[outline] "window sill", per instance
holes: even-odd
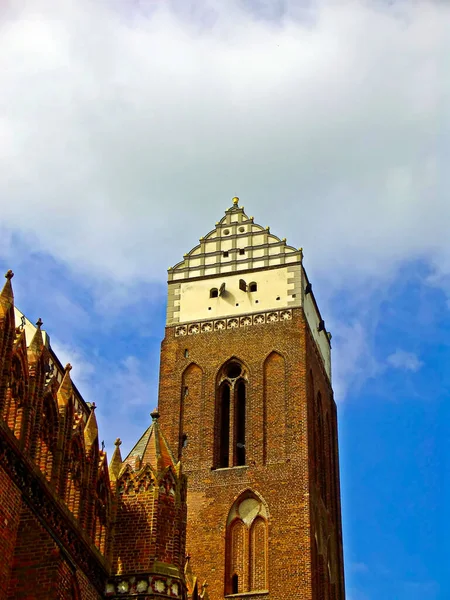
[[[246,598],[250,598],[253,596],[259,596],[268,595],[270,591],[266,590],[260,590],[261,591],[240,592],[242,593],[233,594],[229,594],[225,595],[225,598],[233,598],[238,599],[242,597]]]
[[[238,469],[245,469],[249,467],[249,465],[239,465],[241,466],[225,467],[213,467],[212,466],[211,471],[222,471],[220,472],[226,471],[230,471]]]

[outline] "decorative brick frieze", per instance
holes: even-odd
[[[112,599],[140,598],[144,600],[156,598],[166,598],[186,600],[186,591],[184,583],[181,579],[152,573],[154,574],[141,574],[116,577],[107,582],[105,593],[105,598]]]
[[[286,309],[284,310],[277,310],[243,316],[196,322],[175,326],[175,337],[180,337],[188,335],[196,335],[200,333],[210,333],[214,331],[222,331],[228,329],[234,329],[256,325],[273,324],[292,320],[292,309]]]

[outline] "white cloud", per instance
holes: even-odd
[[[392,367],[397,369],[411,371],[415,372],[419,370],[423,365],[423,363],[418,357],[415,353],[398,349],[387,358],[387,363]]]
[[[0,201],[3,226],[19,235],[31,246],[64,260],[72,269],[92,277],[131,281],[165,277],[165,270],[213,226],[236,193],[255,219],[306,251],[306,265],[326,274],[332,287],[390,273],[404,260],[421,257],[439,266],[439,274],[450,273],[449,204],[447,199],[449,134],[450,6],[428,1],[388,3],[351,0],[315,2],[307,20],[300,1],[288,2],[284,17],[276,23],[260,16],[279,13],[277,3],[260,3],[259,16],[238,2],[154,3],[119,3],[61,0],[19,0],[1,9],[2,51],[0,58]]]
[[[95,399],[92,395],[92,384],[94,377],[95,368],[93,364],[89,359],[79,348],[67,343],[62,342],[51,336],[51,347],[63,366],[69,363],[72,365],[71,378],[86,401],[94,403]]]
[[[335,323],[332,345],[337,344],[340,350],[333,357],[333,386],[336,400],[341,401],[345,398],[350,388],[355,394],[366,380],[376,376],[381,371],[382,367],[377,361],[372,352],[370,333],[361,321]]]
[[[365,574],[369,572],[369,568],[367,564],[362,562],[351,562],[349,566],[351,571],[355,573],[364,574]]]

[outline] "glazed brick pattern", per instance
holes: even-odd
[[[268,595],[263,596],[275,600],[319,600],[313,587],[312,542],[317,511],[313,511],[311,495],[315,488],[311,480],[314,475],[311,429],[314,415],[307,397],[307,374],[313,369],[325,403],[335,410],[331,387],[328,382],[301,309],[294,309],[292,320],[236,329],[231,329],[175,338],[173,327],[166,328],[166,336],[162,344],[159,405],[162,427],[171,445],[176,448],[181,436],[186,435],[188,444],[182,455],[185,471],[188,477],[188,514],[187,549],[193,568],[200,580],[206,579],[211,600],[221,600],[224,596],[225,543],[227,515],[233,503],[245,489],[250,489],[260,495],[267,504],[269,513]],[[241,361],[248,372],[246,432],[246,466],[227,469],[211,469],[214,463],[216,378],[222,364],[234,357]],[[326,518],[322,518],[321,535],[329,534],[334,526],[328,508],[323,508]],[[196,378],[187,392],[183,389],[193,372]],[[344,600],[342,583],[342,592],[335,600]],[[191,417],[179,419],[180,412]],[[191,443],[195,451],[188,450]]]

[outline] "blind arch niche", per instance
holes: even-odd
[[[225,595],[262,591],[268,591],[268,511],[265,503],[260,496],[248,489],[239,496],[233,504],[228,514],[226,540],[226,561],[224,589]]]

